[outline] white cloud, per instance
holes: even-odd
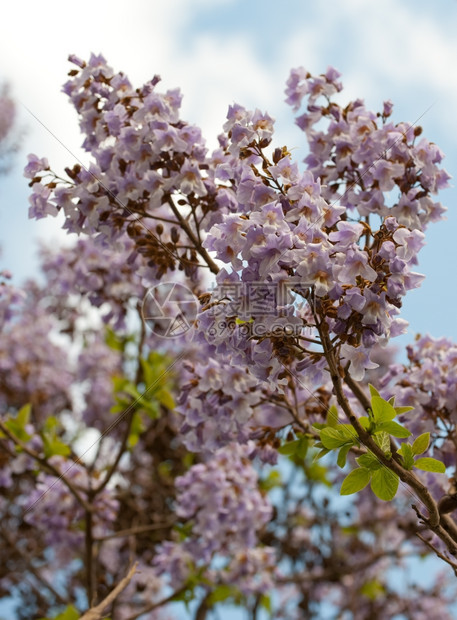
[[[293,37],[290,47],[297,48],[306,35],[302,31],[313,30],[316,35],[314,41],[322,64],[314,70],[323,71],[329,63],[344,71],[343,77],[347,97],[367,97],[374,106],[387,97],[400,102],[410,110],[412,115],[421,113],[438,98],[438,107],[432,112],[443,127],[451,123],[455,125],[455,116],[454,112],[457,95],[457,84],[454,67],[457,56],[457,42],[454,31],[445,27],[445,8],[430,4],[426,11],[417,3],[385,0],[381,3],[362,0],[349,0],[339,3],[321,3],[314,5],[317,12],[309,26],[305,23]]]

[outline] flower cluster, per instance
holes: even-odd
[[[418,287],[423,277],[411,270],[424,243],[424,233],[400,225],[394,217],[388,218],[375,230],[365,222],[350,221],[344,206],[330,206],[321,195],[321,188],[310,172],[300,174],[288,154],[276,153],[277,163],[266,168],[263,175],[252,173],[239,184],[238,191],[244,197],[243,185],[249,181],[249,208],[242,213],[230,215],[212,227],[204,245],[229,267],[219,272],[213,299],[217,301],[218,316],[214,317],[214,304],[210,315],[203,310],[199,319],[199,329],[204,338],[222,354],[230,345],[239,363],[249,361],[250,371],[260,378],[277,382],[282,365],[294,357],[310,356],[312,350],[307,343],[308,339],[322,338],[322,321],[326,322],[328,333],[342,344],[341,354],[350,364],[355,379],[362,379],[365,369],[374,367],[369,358],[369,350],[378,342],[384,342],[404,331],[406,322],[398,317],[401,300],[408,290]],[[257,288],[257,301],[248,300],[249,291]],[[256,357],[263,356],[263,369],[257,369]],[[217,325],[225,325],[226,329],[218,331]],[[273,182],[278,184],[276,191],[272,188]]]
[[[266,113],[261,113],[258,109],[253,112],[248,111],[242,106],[235,104],[229,107],[227,116],[227,120],[223,128],[230,140],[229,153],[235,156],[239,155],[242,149],[254,144],[259,143],[261,148],[265,148],[271,143],[273,132],[274,119]]]
[[[271,519],[271,507],[268,501],[257,489],[257,475],[248,457],[249,452],[248,448],[233,444],[216,452],[214,456],[205,463],[194,465],[188,473],[176,480],[178,492],[178,504],[176,512],[181,519],[193,521],[192,530],[194,538],[189,544],[198,548],[198,554],[205,562],[209,561],[213,553],[218,552],[224,553],[232,546],[246,548],[255,547],[257,539],[256,533]]]
[[[273,464],[277,463],[279,440],[275,437],[278,431],[291,425],[294,420],[294,412],[289,403],[296,400],[298,411],[305,413],[309,422],[320,422],[326,414],[331,396],[331,386],[320,387],[319,396],[313,394],[318,378],[326,376],[316,363],[308,376],[303,378],[293,389],[281,378],[283,395],[278,394],[277,388],[269,389],[266,382],[261,385],[249,366],[238,366],[233,360],[233,356],[218,355],[205,360],[197,358],[193,364],[187,362],[181,378],[182,386],[176,411],[180,414],[181,423],[179,430],[183,443],[190,451],[207,456],[222,447],[234,442],[249,445],[251,460],[257,457],[263,462]]]
[[[10,407],[19,408],[27,403],[32,403],[34,415],[39,419],[53,414],[71,406],[72,369],[68,355],[62,346],[54,341],[52,334],[56,326],[55,322],[38,308],[34,316],[24,311],[24,303],[22,303],[22,312],[15,314],[14,320],[10,320],[0,334],[0,411],[4,412]],[[13,293],[16,298],[20,295]]]
[[[213,207],[212,183],[204,176],[206,149],[199,129],[180,120],[179,113],[181,98],[179,90],[170,90],[162,94],[155,89],[160,79],[156,76],[140,89],[134,89],[125,75],[113,71],[102,56],[93,55],[87,63],[75,57],[69,58],[78,68],[72,70],[64,89],[79,114],[81,131],[86,135],[83,146],[94,158],[87,170],[79,164],[67,170],[68,180],[64,182],[51,172],[46,160],[31,155],[24,174],[31,179],[30,217],[39,218],[62,210],[65,215],[64,227],[69,232],[97,233],[97,244],[112,243],[125,232],[132,238],[158,277],[175,266],[176,261],[190,273],[195,259],[195,251],[190,252],[186,246],[178,249],[180,215],[175,201],[176,195],[191,212],[198,202],[203,215]],[[154,226],[150,223],[154,220],[159,222]]]
[[[292,71],[287,84],[287,101],[297,112],[306,103],[306,111],[296,118],[296,123],[306,134],[311,153],[305,159],[308,169],[324,184],[323,195],[330,203],[338,202],[348,208],[351,213],[355,211],[364,217],[375,215],[382,217],[395,216],[399,224],[410,229],[425,230],[428,224],[442,219],[445,208],[438,202],[434,202],[431,196],[447,186],[449,175],[439,166],[444,156],[437,146],[424,138],[417,142],[422,130],[414,124],[388,122],[393,107],[390,101],[385,101],[382,113],[375,113],[366,109],[363,100],[358,99],[343,108],[332,100],[333,95],[343,89],[338,79],[340,75],[335,69],[329,68],[325,74],[314,78],[303,67]]]
[[[170,574],[175,585],[186,581],[193,566],[210,567],[215,557],[225,561],[221,569],[219,563],[211,569],[213,578],[238,574],[240,581],[237,585],[242,589],[245,576],[250,576],[246,584],[247,589],[254,588],[256,568],[260,568],[260,558],[264,561],[262,570],[270,571],[274,561],[273,552],[267,548],[257,549],[257,533],[271,520],[272,508],[266,497],[259,491],[257,475],[248,457],[249,447],[232,444],[217,451],[208,461],[192,466],[186,474],[175,481],[178,492],[176,515],[191,525],[191,535],[181,543],[165,542],[159,550],[155,560],[158,571]],[[258,583],[264,588],[264,580],[260,579]]]
[[[101,308],[103,322],[112,324],[115,329],[125,327],[125,320],[131,299],[142,299],[147,286],[148,268],[143,266],[138,254],[134,252],[134,244],[125,234],[111,247],[100,247],[92,237],[83,237],[73,246],[62,249],[58,252],[42,248],[40,257],[43,271],[46,278],[46,295],[51,296],[55,307],[61,299],[68,305],[68,296],[80,295],[88,299],[92,307]],[[146,280],[146,287],[142,285],[142,279]]]
[[[187,448],[192,452],[213,451],[231,442],[246,443],[250,435],[250,427],[255,407],[259,401],[259,395],[256,389],[258,381],[246,369],[229,363],[222,366],[220,358],[207,360],[207,364],[197,362],[194,367],[189,367],[189,376],[181,391],[178,411],[184,417],[180,431],[183,435],[183,440]]]

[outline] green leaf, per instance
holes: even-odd
[[[351,448],[351,444],[347,444],[343,446],[342,446],[338,454],[337,463],[340,468],[344,468],[345,467],[348,453]]]
[[[372,472],[365,468],[361,467],[356,469],[349,473],[343,481],[340,492],[341,495],[349,495],[357,492],[361,490],[366,487],[370,480]]]
[[[135,385],[131,382],[128,382],[123,386],[122,391],[125,393],[131,396],[136,400],[141,400],[142,396]]]
[[[363,416],[359,418],[359,422],[362,427],[366,430],[368,430],[370,425],[370,421],[368,417],[364,416]]]
[[[20,441],[24,442],[28,442],[32,437],[26,432],[25,427],[30,421],[31,408],[31,404],[29,403],[21,408],[17,413],[15,417],[10,417],[5,423],[5,425],[11,433],[17,437]]]
[[[417,437],[414,441],[412,447],[412,451],[414,455],[418,455],[424,453],[428,449],[430,441],[430,433],[426,432]]]
[[[350,525],[348,526],[343,526],[340,531],[344,534],[348,536],[353,536],[359,533],[360,528],[356,525]]]
[[[192,586],[187,589],[183,591],[178,591],[178,593],[172,597],[171,601],[176,602],[183,602],[186,607],[187,612],[190,612],[189,607],[190,603],[194,600],[195,596],[194,591],[195,586]]]
[[[73,605],[68,605],[64,611],[57,615],[54,619],[55,620],[77,620],[79,619],[81,615]]]
[[[375,387],[373,385],[369,384],[369,388],[371,397],[377,397],[381,398],[381,397],[379,393]]]
[[[284,444],[278,449],[278,452],[283,455],[289,456],[295,454],[296,449],[298,445],[299,441],[298,439],[291,441]]]
[[[385,467],[383,467],[373,472],[371,480],[371,488],[374,494],[380,499],[384,501],[390,501],[395,497],[399,484],[399,480],[398,476]]]
[[[143,399],[139,402],[139,406],[140,404],[142,409],[143,409],[150,419],[157,419],[160,417],[160,413],[159,404],[155,401],[147,401]]]
[[[128,448],[131,449],[135,447],[139,440],[140,436],[145,429],[140,412],[135,412],[132,418],[127,444]]]
[[[155,351],[151,351],[149,354],[147,359],[142,359],[141,364],[143,372],[145,385],[146,389],[154,385],[157,389],[171,384],[170,374],[165,372],[171,360],[167,356]]]
[[[262,594],[260,598],[260,606],[264,608],[269,614],[271,614],[272,608],[271,597],[270,595]]]
[[[282,477],[280,471],[276,470],[271,470],[265,478],[259,480],[259,486],[262,490],[267,492],[274,488],[280,487],[282,484]]]
[[[129,380],[124,377],[118,376],[116,375],[112,377],[113,388],[115,393],[123,391],[124,386],[128,384]]]
[[[123,412],[128,406],[127,402],[125,405],[120,403],[116,405],[115,405],[109,409],[111,414],[115,414]]]
[[[327,413],[326,420],[327,426],[332,427],[336,427],[338,423],[338,411],[336,407],[337,406],[332,405],[329,409]]]
[[[339,431],[339,430],[327,427],[320,431],[320,438],[322,443],[327,450],[332,450],[337,449],[341,447],[350,441],[350,439]]]
[[[376,457],[375,455],[370,452],[362,455],[356,458],[357,463],[361,466],[372,471],[379,469],[382,465]]]
[[[386,455],[391,455],[390,446],[390,437],[388,433],[383,431],[379,431],[374,434],[373,438],[375,442],[381,449]]]
[[[328,487],[332,487],[332,483],[328,480],[327,475],[328,471],[327,468],[313,461],[311,464],[304,466],[305,475],[309,480],[313,480],[322,483]]]
[[[54,416],[51,416],[47,417],[44,423],[43,428],[44,431],[53,431],[59,428],[61,425],[58,419]]]
[[[232,596],[237,593],[237,590],[232,586],[225,584],[221,584],[216,586],[209,596],[207,600],[209,606],[213,606],[215,604],[226,600]]]
[[[445,465],[442,462],[430,457],[423,457],[415,460],[414,466],[419,469],[425,471],[437,473],[445,473],[446,469]]]
[[[175,402],[170,392],[162,388],[154,394],[154,398],[158,400],[160,404],[161,404],[170,410],[174,410],[175,406]]]
[[[325,456],[331,451],[325,448],[323,448],[314,456],[313,461],[314,462],[319,460]]]
[[[178,523],[173,526],[173,530],[178,534],[179,539],[181,542],[189,538],[192,534],[192,524],[191,522],[187,522],[182,524]]]
[[[412,446],[408,443],[403,443],[400,448],[397,452],[403,457],[403,464],[406,469],[411,470],[414,464],[414,460]]]
[[[298,459],[303,460],[306,456],[309,446],[307,437],[302,434],[299,438],[284,444],[278,449],[278,452],[286,456],[294,457]]]
[[[402,406],[400,407],[395,407],[396,414],[398,415],[406,413],[413,410],[415,408],[411,406]]]
[[[373,580],[365,582],[360,589],[360,594],[371,600],[374,600],[385,593],[385,589],[381,582],[377,579],[373,579]]]
[[[124,351],[125,347],[125,339],[118,336],[115,331],[110,328],[111,327],[106,327],[105,332],[105,342],[108,347],[116,351]]]
[[[354,442],[354,440],[358,440],[358,437],[356,432],[354,428],[351,424],[338,424],[336,428],[336,429],[340,434],[343,437],[345,437],[352,442]]]
[[[374,419],[377,424],[390,421],[396,417],[397,413],[394,407],[388,402],[383,399],[379,396],[373,396],[371,402]]]
[[[32,437],[27,433],[22,425],[18,424],[17,419],[10,419],[5,422],[5,425],[12,434],[18,439],[23,442],[28,442]]]
[[[44,454],[46,458],[56,455],[67,456],[71,454],[71,450],[60,438],[56,436],[55,431],[52,433],[42,433],[43,445]]]
[[[28,424],[30,420],[31,408],[31,404],[29,403],[25,405],[18,411],[16,418],[15,418],[17,423],[23,428]]]
[[[401,425],[394,421],[390,421],[382,423],[376,426],[377,431],[384,431],[395,437],[400,438],[406,438],[411,436],[411,432],[407,429]]]
[[[297,446],[295,454],[296,458],[303,460],[306,456],[308,451],[309,446],[309,442],[307,437],[303,435],[299,438],[299,442]]]

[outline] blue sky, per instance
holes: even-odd
[[[297,155],[304,156],[304,135],[294,127],[292,114],[284,102],[284,85],[290,68],[304,65],[312,72],[323,72],[329,64],[342,71],[347,97],[362,97],[376,110],[388,97],[395,102],[394,120],[413,122],[431,105],[421,122],[426,136],[438,144],[446,154],[445,166],[450,174],[457,177],[456,119],[457,97],[455,24],[457,16],[457,0],[386,0],[377,3],[364,0],[283,0],[277,3],[263,0],[132,0],[128,2],[81,0],[74,4],[53,0],[42,3],[19,0],[3,5],[0,27],[0,82],[9,81],[14,96],[32,111],[73,154],[88,160],[78,147],[81,141],[75,114],[60,91],[68,69],[66,58],[70,52],[86,58],[91,51],[103,53],[115,69],[122,69],[138,84],[157,73],[162,76],[164,88],[180,86],[184,92],[183,117],[202,126],[210,146],[214,146],[229,104],[234,102],[268,111],[277,119],[277,144],[287,144]],[[2,266],[11,270],[18,281],[37,272],[35,252],[38,238],[50,243],[69,242],[59,231],[60,221],[47,220],[38,223],[27,219],[28,186],[21,175],[27,152],[47,157],[56,170],[73,163],[73,158],[24,108],[20,108],[18,124],[26,132],[11,175],[0,179],[0,244],[3,248]],[[427,245],[421,253],[419,270],[427,276],[423,286],[407,298],[402,315],[411,322],[410,334],[401,341],[412,340],[415,331],[457,339],[456,305],[457,225],[456,189],[443,191],[441,199],[449,208],[447,221],[431,227],[427,235]]]

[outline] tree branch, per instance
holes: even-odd
[[[364,409],[366,411],[371,408],[371,404],[369,399],[356,381],[352,378],[348,372],[345,372],[344,380],[347,385],[353,393],[356,398],[357,398]]]
[[[168,199],[168,203],[180,226],[192,243],[195,249],[200,255],[208,266],[211,272],[216,275],[219,271],[219,268],[199,241],[193,232],[188,223],[183,217],[179,210],[174,203],[170,195]]]
[[[86,586],[88,602],[89,606],[93,604],[96,596],[95,577],[93,537],[92,530],[92,514],[89,512],[85,512],[85,545],[86,567]]]
[[[125,537],[138,534],[145,533],[152,531],[156,531],[162,529],[166,529],[171,527],[175,524],[174,520],[167,523],[162,523],[139,526],[117,531],[111,534],[95,539],[97,542],[101,542],[107,540],[119,537]]]
[[[102,602],[87,611],[81,616],[80,620],[101,620],[104,615],[104,612],[127,586],[137,571],[138,564],[136,562],[130,569],[128,573],[108,595]]]
[[[447,557],[436,548],[431,542],[426,539],[418,532],[416,532],[416,536],[430,549],[442,560],[450,565],[453,569],[455,575],[457,576],[457,563],[453,562],[451,559]]]
[[[437,505],[427,488],[412,472],[403,468],[402,465],[393,459],[389,459],[375,442],[370,434],[361,425],[351,408],[342,388],[340,370],[334,358],[334,354],[328,341],[328,337],[320,331],[321,338],[324,347],[333,385],[338,402],[352,425],[356,431],[358,436],[365,447],[373,453],[383,465],[392,471],[405,483],[415,491],[419,499],[423,502],[429,513],[427,523],[433,528],[438,528],[440,523],[440,517]]]
[[[86,512],[93,512],[94,509],[92,505],[82,497],[74,485],[66,478],[65,473],[67,472],[62,473],[44,457],[42,457],[35,451],[30,448],[12,433],[11,433],[2,420],[0,420],[0,428],[5,435],[16,445],[23,451],[40,464],[44,469],[57,477],[57,479],[62,481],[84,509]],[[80,462],[79,459],[71,464],[68,469]]]
[[[135,620],[145,614],[149,612],[159,608],[168,603],[171,602],[178,596],[186,591],[188,586],[186,584],[180,588],[176,590],[171,594],[163,599],[157,602],[151,603],[143,608],[142,610],[128,617],[124,620]],[[91,618],[82,618],[79,620],[92,620]],[[93,620],[96,620],[95,617]]]

